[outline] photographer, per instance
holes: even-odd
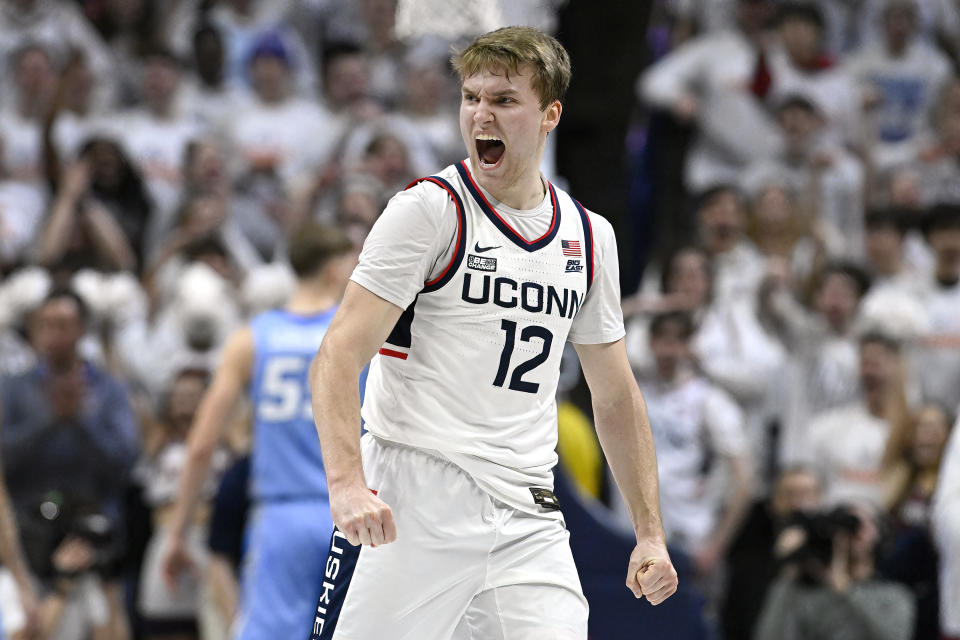
[[[791,523],[796,513],[817,511],[821,505],[822,482],[812,468],[794,466],[783,469],[774,481],[771,495],[755,502],[730,545],[726,560],[727,568],[726,585],[722,592],[721,616],[723,628],[723,637],[729,640],[749,639],[760,613],[759,608],[777,574],[774,551],[775,544],[780,532]]]
[[[127,638],[128,626],[124,609],[122,586],[116,576],[123,548],[114,521],[86,507],[73,508],[53,502],[60,494],[50,494],[52,499],[42,504],[47,516],[55,514],[45,530],[36,526],[23,532],[28,537],[28,550],[33,549],[31,561],[45,590],[39,613],[39,638],[110,640]],[[82,500],[70,499],[70,504],[80,504]]]
[[[123,627],[122,588],[114,568],[122,540],[117,528],[120,521],[121,502],[129,470],[137,451],[137,429],[124,387],[96,365],[83,360],[76,348],[86,329],[87,312],[83,301],[72,291],[58,288],[49,294],[32,319],[31,336],[39,364],[22,374],[6,378],[0,384],[0,421],[2,425],[2,452],[10,498],[15,507],[22,540],[32,573],[40,579],[44,601],[41,615],[59,639],[82,638],[88,629]]]
[[[795,519],[795,524],[784,529],[777,541],[774,553],[781,565],[779,575],[769,591],[753,640],[908,640],[912,635],[915,606],[912,596],[901,586],[875,577],[875,553],[880,541],[880,528],[876,513],[866,506],[838,507],[830,512]]]

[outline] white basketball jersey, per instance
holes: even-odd
[[[588,214],[578,202],[548,183],[554,216],[544,236],[527,242],[498,215],[474,181],[464,162],[415,183],[414,189],[445,189],[449,195],[444,213],[458,218],[456,246],[452,260],[437,278],[426,283],[412,304],[408,307],[370,367],[363,412],[367,428],[378,438],[438,451],[471,474],[482,488],[513,507],[541,514],[533,488],[552,488],[551,468],[556,464],[557,419],[555,398],[561,355],[574,318],[585,301],[593,276],[593,238]]]

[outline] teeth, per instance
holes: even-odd
[[[500,138],[487,134],[478,134],[476,137],[477,140],[498,141],[503,142]]]

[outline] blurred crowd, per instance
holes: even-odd
[[[623,290],[628,352],[647,401],[658,452],[663,518],[671,550],[692,568],[685,580],[704,595],[701,614],[715,636],[730,640],[779,638],[960,639],[960,439],[952,429],[960,399],[960,10],[956,0],[873,0],[791,3],[768,0],[655,0],[647,33],[650,62],[637,81],[637,117],[623,150],[637,161],[631,187],[638,240],[619,230],[625,279],[640,286]],[[160,578],[160,545],[186,455],[186,438],[226,336],[256,313],[283,304],[293,287],[287,237],[309,218],[343,227],[358,246],[390,197],[409,182],[465,156],[457,124],[458,87],[447,60],[458,36],[518,22],[553,31],[563,0],[475,1],[473,23],[447,19],[448,33],[423,37],[414,21],[402,30],[394,0],[0,0],[0,446],[7,493],[0,501],[0,616],[7,633],[46,638],[226,638],[236,610],[244,544],[250,412],[240,412],[216,457],[190,537],[198,568],[171,592]],[[562,403],[560,450],[565,469],[617,519],[626,517],[582,411]],[[543,172],[561,183],[548,148]],[[565,369],[563,388],[576,386],[576,369]]]
[[[636,292],[626,291],[627,347],[646,397],[657,444],[664,520],[670,542],[693,561],[694,575],[725,638],[936,638],[960,636],[959,486],[956,477],[960,444],[948,445],[960,398],[960,50],[960,3],[949,0],[889,0],[785,2],[668,0],[656,3],[647,39],[650,61],[637,81],[638,115],[630,146],[640,168],[633,176],[639,217],[647,216],[648,259]]]
[[[188,538],[199,569],[171,591],[161,578],[161,548],[186,455],[186,438],[226,337],[254,314],[283,304],[296,282],[288,257],[288,236],[305,219],[341,226],[358,246],[390,197],[417,176],[428,175],[465,155],[457,124],[458,86],[448,62],[454,31],[442,37],[397,37],[394,0],[84,0],[1,0],[0,13],[0,411],[2,459],[7,492],[0,531],[0,619],[13,637],[122,639],[127,637],[226,638],[237,608],[246,515],[250,412],[240,414],[213,462],[204,500]],[[510,10],[533,24],[551,12],[528,2]]]

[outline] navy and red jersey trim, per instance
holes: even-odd
[[[430,176],[415,180],[406,187],[406,190],[422,182],[431,182],[446,190],[456,206],[458,219],[457,224],[456,250],[450,262],[446,267],[436,278],[425,282],[421,292],[428,293],[439,289],[452,279],[463,259],[466,249],[466,223],[465,210],[460,196],[446,180],[437,176]]]
[[[413,302],[406,308],[399,318],[385,341],[386,344],[403,349],[409,349],[412,344],[412,336],[411,329],[415,313],[416,297]]]
[[[594,245],[592,227],[589,217],[581,203],[575,199],[571,197],[580,215],[585,241],[585,254],[587,281],[587,291],[592,286],[594,267]]]
[[[455,166],[468,190],[481,209],[491,222],[515,245],[529,252],[538,250],[548,245],[555,237],[560,227],[560,211],[555,191],[551,183],[547,183],[553,209],[553,215],[550,226],[542,237],[528,241],[508,224],[498,213],[485,197],[476,183],[466,165],[466,161],[462,161]]]

